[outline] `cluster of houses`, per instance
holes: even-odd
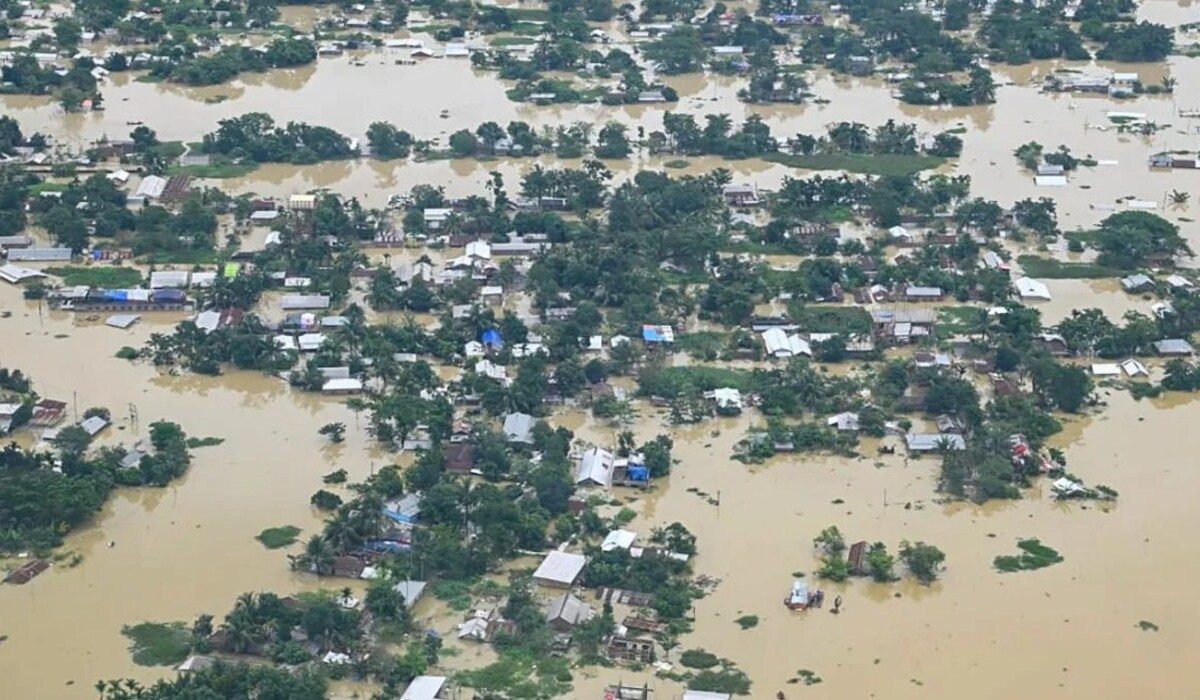
[[[1078,94],[1096,94],[1113,97],[1128,97],[1140,92],[1142,88],[1140,77],[1136,72],[1114,72],[1103,75],[1068,73],[1054,73],[1046,78],[1045,84],[1046,90]]]

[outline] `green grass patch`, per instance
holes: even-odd
[[[702,331],[693,333],[682,334],[676,338],[676,350],[682,350],[695,357],[703,359],[715,359],[729,345],[729,334],[713,331]]]
[[[691,678],[686,686],[691,690],[695,690],[722,693],[733,695],[750,695],[751,681],[744,672],[729,664],[718,669],[711,669],[702,671]]]
[[[502,37],[495,37],[490,41],[490,45],[494,47],[517,46],[529,45],[537,43],[535,38],[525,36],[506,36]]]
[[[205,165],[192,165],[182,166],[178,165],[168,168],[167,175],[186,175],[198,178],[220,179],[244,177],[252,173],[258,168],[258,164],[252,163],[217,163]]]
[[[193,449],[219,445],[224,442],[224,438],[212,437],[205,437],[201,438],[195,437],[191,437],[186,440],[186,444],[189,449]]]
[[[674,285],[695,284],[706,284],[711,280],[705,272],[697,270],[688,272],[664,271],[659,271],[660,278],[664,284],[670,286]]]
[[[543,33],[544,25],[531,22],[515,22],[510,29],[512,33],[517,35],[534,37],[539,36]]]
[[[665,162],[663,165],[664,168],[675,169],[682,169],[690,166],[690,161],[679,159],[675,159]]]
[[[134,663],[143,666],[169,666],[177,664],[186,659],[191,647],[191,634],[181,622],[161,623],[143,622],[135,625],[122,627],[122,634],[131,640],[130,649]]]
[[[200,264],[216,264],[218,255],[217,251],[203,250],[187,250],[185,251],[165,251],[153,252],[139,258],[139,262],[152,265],[177,264],[195,265]]]
[[[752,374],[747,370],[699,365],[692,366],[666,367],[656,369],[652,372],[643,372],[639,377],[640,390],[644,395],[659,396],[670,399],[682,396],[694,396],[713,389],[729,387],[744,392],[749,392]]]
[[[712,653],[702,649],[690,649],[684,651],[680,656],[680,664],[688,668],[699,669],[708,669],[716,666],[722,661],[719,657]]]
[[[1022,255],[1017,260],[1027,275],[1034,278],[1057,279],[1097,279],[1122,277],[1125,273],[1117,269],[1089,263],[1081,263],[1065,262],[1054,259],[1030,255]]]
[[[735,622],[741,629],[746,630],[756,627],[759,623],[759,617],[756,615],[745,615],[736,619]]]
[[[51,182],[40,182],[28,188],[29,195],[36,196],[44,193],[53,192],[62,192],[67,188],[69,183]]]
[[[524,8],[506,8],[506,12],[511,19],[515,22],[549,22],[552,16],[550,10],[546,9]]]
[[[788,309],[791,320],[807,332],[825,333],[864,334],[870,333],[872,326],[871,316],[864,308],[856,306],[828,306],[793,304]]]
[[[437,598],[446,602],[451,609],[458,611],[464,611],[470,609],[472,601],[470,584],[462,581],[442,580],[432,584],[430,588],[432,594]]]
[[[277,549],[289,546],[296,542],[299,535],[302,531],[299,527],[288,525],[287,526],[268,528],[262,531],[256,538],[260,542],[269,549]]]
[[[455,680],[458,685],[469,687],[487,694],[496,694],[515,699],[538,699],[564,696],[572,690],[569,660],[559,657],[536,657],[526,651],[514,649],[503,652],[499,660],[482,668],[456,674]]]
[[[71,286],[84,286],[113,289],[131,288],[140,286],[143,280],[142,273],[135,269],[125,267],[99,266],[68,266],[46,268],[44,272],[63,278],[64,285]]]
[[[982,315],[987,311],[979,307],[967,306],[954,306],[938,308],[938,320],[937,329],[940,336],[947,336],[967,333],[974,329],[979,327]]]
[[[1019,541],[1017,546],[1023,552],[1015,556],[997,556],[994,561],[995,568],[1002,572],[1029,571],[1044,568],[1063,561],[1063,557],[1054,549],[1044,545],[1034,538]]]
[[[946,162],[945,158],[921,155],[881,154],[874,155],[860,154],[819,154],[803,156],[790,155],[779,153],[770,153],[761,158],[766,161],[777,163],[790,167],[812,170],[838,170],[851,173],[900,177],[909,176],[925,170],[939,167]]]

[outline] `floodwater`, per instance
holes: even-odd
[[[1189,428],[1200,418],[1200,402],[1171,399],[1139,402],[1113,392],[1099,417],[1071,422],[1059,439],[1074,474],[1121,491],[1117,506],[1058,505],[1040,484],[1020,502],[978,506],[936,503],[934,462],[898,459],[781,458],[753,468],[728,460],[734,444],[759,417],[726,419],[682,430],[663,425],[663,413],[644,407],[634,430],[641,441],[668,430],[676,437],[676,473],[638,500],[638,531],[680,520],[700,537],[696,572],[723,581],[711,595],[697,602],[695,631],[681,640],[680,649],[703,647],[734,660],[754,680],[753,698],[782,691],[807,697],[1009,697],[1014,686],[1029,697],[1187,697],[1199,680],[1200,616],[1192,595],[1200,567],[1177,542],[1200,525],[1195,499],[1199,483],[1185,456],[1200,448]],[[242,591],[292,592],[317,587],[315,579],[289,571],[284,550],[268,551],[252,538],[264,528],[292,524],[311,534],[321,522],[307,502],[325,473],[344,467],[354,481],[396,458],[376,450],[340,401],[294,392],[279,380],[240,371],[216,378],[171,376],[112,356],[178,319],[148,316],[127,332],[37,309],[8,286],[0,290],[3,365],[23,369],[45,396],[112,408],[116,421],[101,443],[131,442],[158,419],[178,421],[191,435],[225,438],[220,446],[198,449],[190,474],[166,490],[121,490],[89,527],[69,536],[66,549],[84,556],[78,567],[56,566],[29,585],[0,587],[0,696],[85,698],[97,679],[127,676],[149,680],[171,672],[132,666],[120,626],[143,620],[190,620],[200,613],[224,614]],[[1054,196],[1064,230],[1092,226],[1128,196],[1159,203],[1174,189],[1192,191],[1193,173],[1148,171],[1145,157],[1157,151],[1195,148],[1195,123],[1178,117],[1200,76],[1196,61],[1175,57],[1163,66],[1134,66],[1150,84],[1167,74],[1179,81],[1176,95],[1121,102],[1038,93],[1037,85],[1057,64],[998,67],[998,104],[966,109],[899,106],[880,82],[814,74],[813,91],[829,104],[748,107],[736,101],[737,80],[686,75],[667,79],[683,96],[677,110],[694,114],[762,115],[780,138],[843,120],[916,122],[924,132],[964,127],[964,157],[943,171],[973,176],[973,193],[1007,204],[1026,197]],[[68,116],[44,99],[3,96],[0,105],[29,132],[41,130],[68,144],[127,134],[127,121],[143,121],[165,139],[195,140],[223,118],[266,110],[280,122],[303,119],[361,137],[370,121],[388,120],[427,139],[484,121],[526,120],[538,127],[613,119],[649,130],[661,128],[662,106],[527,106],[506,101],[503,83],[452,58],[399,67],[385,50],[321,60],[317,66],[248,76],[231,86],[195,89],[115,78],[105,88],[107,112]],[[852,541],[927,540],[947,552],[948,569],[935,585],[854,583],[824,588],[845,598],[844,614],[786,612],[781,603],[795,572],[817,569],[811,537],[834,524]],[[310,166],[273,165],[220,185],[234,191],[278,196],[326,187],[376,206],[419,183],[443,185],[452,196],[477,193],[490,170],[503,172],[511,190],[532,161],[386,163],[363,160]],[[1011,155],[1014,148],[1030,140],[1119,164],[1082,169],[1066,188],[1037,188]],[[1054,279],[1053,301],[1039,306],[1049,324],[1082,307],[1099,306],[1112,316],[1147,305],[1106,283]],[[997,574],[990,562],[1024,537],[1038,537],[1064,554],[1065,562],[1037,573]],[[772,188],[793,171],[780,165],[701,158],[679,173],[728,167],[736,179]],[[661,698],[676,698],[678,686],[625,670],[580,672],[572,697],[591,698],[616,678],[654,684]],[[1107,110],[1137,111],[1171,127],[1147,138],[1102,130]],[[618,429],[575,412],[551,419],[575,430],[581,439],[611,443]],[[1191,3],[1145,3],[1142,15],[1174,25],[1191,19]],[[487,663],[492,652],[473,648],[444,662],[450,670]],[[315,431],[333,420],[350,426],[345,444],[330,447]],[[446,633],[456,620],[434,604],[417,611]],[[813,670],[825,682],[804,689],[786,684],[801,669]],[[620,179],[666,159],[609,164]],[[732,621],[744,613],[761,617],[758,628],[744,632]],[[1200,250],[1200,227],[1180,220],[1184,235]],[[309,24],[317,15],[309,8],[288,9]],[[1187,207],[1163,212],[1175,220],[1195,214]],[[1158,623],[1158,633],[1137,629],[1139,619]],[[720,498],[714,507],[689,487]]]
[[[152,680],[163,671],[132,666],[120,628],[142,620],[190,620],[203,611],[222,616],[239,592],[268,590],[285,593],[317,587],[314,578],[290,572],[284,550],[267,550],[253,538],[265,528],[291,524],[303,528],[305,535],[318,531],[321,520],[308,504],[309,495],[323,487],[321,475],[343,467],[355,481],[391,460],[370,447],[364,430],[355,429],[354,415],[337,401],[291,391],[282,381],[251,372],[217,378],[175,377],[112,357],[122,345],[141,345],[152,332],[167,331],[170,325],[150,314],[127,332],[81,321],[68,313],[46,312],[40,321],[36,307],[20,298],[20,290],[5,288],[0,306],[14,315],[1,321],[5,330],[4,365],[27,371],[40,394],[76,403],[80,412],[91,406],[109,406],[116,425],[101,435],[101,444],[129,443],[147,435],[151,421],[178,421],[190,435],[225,438],[220,446],[197,449],[190,473],[167,489],[120,490],[96,519],[96,524],[69,537],[67,548],[84,556],[78,567],[55,566],[28,586],[5,586],[0,594],[0,634],[9,636],[0,648],[0,672],[4,677],[5,695],[65,698],[90,696],[96,679],[125,676]],[[322,424],[340,420],[349,426],[345,444],[332,446],[315,432]]]

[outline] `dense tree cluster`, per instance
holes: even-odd
[[[102,101],[95,77],[90,73],[95,66],[90,58],[80,58],[72,60],[68,69],[61,75],[53,65],[42,65],[31,51],[17,51],[11,60],[0,66],[0,92],[37,95],[55,95],[65,111],[74,112],[84,109],[85,102],[96,108]]]
[[[249,113],[239,117],[221,120],[216,131],[204,135],[202,146],[204,152],[223,155],[242,160],[259,163],[284,162],[301,164],[352,157],[356,154],[348,138],[327,127],[310,125],[300,122],[289,122],[285,127],[277,126],[273,118],[264,113]]]
[[[1092,237],[1092,244],[1100,253],[1098,260],[1099,264],[1122,269],[1132,269],[1153,263],[1172,262],[1175,257],[1183,255],[1192,255],[1192,250],[1179,231],[1178,226],[1153,213],[1141,211],[1126,211],[1110,215],[1102,221]]]
[[[165,486],[185,472],[190,462],[185,433],[175,423],[157,422],[151,425],[150,437],[154,450],[132,466],[122,466],[127,451],[118,447],[109,447],[89,452],[91,437],[81,428],[74,426],[61,429],[55,441],[56,454],[21,449],[13,442],[0,451],[0,552],[14,552],[30,549],[43,551],[59,545],[63,536],[76,527],[85,523],[102,507],[113,489],[119,486]],[[31,405],[36,396],[29,396],[26,402]]]
[[[200,55],[178,61],[159,60],[152,63],[150,72],[152,76],[189,85],[214,85],[229,81],[244,72],[263,72],[272,68],[296,67],[313,63],[317,57],[316,45],[309,39],[277,38],[261,49],[241,46],[226,46],[209,55]]]
[[[222,662],[211,668],[185,674],[171,680],[161,680],[148,687],[131,680],[101,682],[97,684],[101,700],[199,700],[203,698],[231,698],[236,697],[287,698],[291,700],[323,700],[327,698],[327,680],[321,674],[307,673],[294,673],[266,666],[226,663]]]

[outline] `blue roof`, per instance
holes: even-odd
[[[663,339],[656,326],[643,326],[643,340],[650,342],[662,342]]]

